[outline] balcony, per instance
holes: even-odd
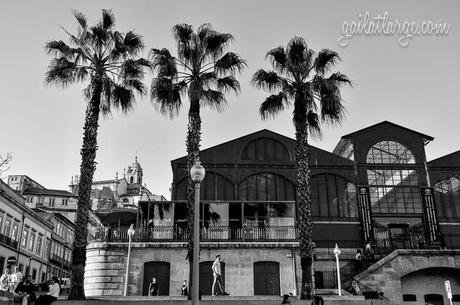
[[[267,242],[288,241],[298,241],[297,229],[293,226],[252,227],[211,226],[211,227],[201,229],[200,241],[213,241],[220,242],[225,241],[246,242],[263,241]],[[185,242],[188,238],[188,233],[186,229],[180,226],[160,226],[151,228],[137,228],[133,237],[133,242],[163,242],[167,241],[174,242]],[[128,242],[127,228],[108,230],[102,228],[97,231],[93,241],[106,242]]]
[[[0,235],[0,244],[2,244],[11,247],[15,249],[18,249],[18,242],[5,235],[1,234]]]

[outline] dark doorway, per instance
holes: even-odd
[[[159,295],[165,296],[169,295],[170,275],[170,263],[166,262],[148,262],[144,264],[144,274],[143,287],[143,291],[142,295],[148,296],[148,289],[153,277],[157,278],[157,282],[159,287]]]
[[[213,277],[212,267],[213,261],[209,261],[205,262],[200,262],[200,281],[199,283],[200,287],[200,291],[202,295],[211,295],[212,291]],[[225,288],[225,263],[221,262],[222,282]]]
[[[424,296],[425,304],[428,305],[444,305],[443,295],[437,294],[427,294],[425,295]]]
[[[280,287],[279,266],[279,262],[255,262],[254,265],[254,295],[280,295]]]

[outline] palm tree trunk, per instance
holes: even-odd
[[[98,123],[100,108],[100,101],[102,89],[102,84],[98,81],[91,81],[92,92],[91,99],[87,106],[85,119],[83,143],[81,151],[82,159],[80,169],[80,178],[78,190],[78,202],[76,219],[75,234],[72,253],[72,262],[71,287],[68,298],[70,300],[80,300],[85,299],[84,288],[84,271],[86,259],[86,251],[88,228],[88,212],[91,206],[90,202],[90,198],[93,176],[95,169],[95,160],[97,148],[97,139]]]
[[[192,275],[194,271],[193,268],[193,260],[198,258],[193,258],[193,249],[194,209],[195,205],[200,203],[195,203],[194,196],[195,195],[193,182],[189,173],[199,155],[201,136],[201,121],[199,109],[199,101],[197,102],[191,101],[191,106],[188,118],[189,118],[186,144],[187,148],[187,174],[188,178],[187,191],[187,208],[188,212],[187,217],[188,244],[187,251],[187,255],[189,262],[189,287],[193,287],[193,282]],[[191,297],[191,293],[189,293],[189,300]]]
[[[310,169],[309,165],[310,159],[310,154],[308,140],[308,124],[306,118],[307,111],[304,100],[305,96],[301,91],[296,97],[294,116],[294,123],[296,131],[296,152],[295,150],[297,184],[296,191],[298,215],[299,216],[297,224],[299,234],[300,246],[300,254],[302,273],[301,298],[311,298],[312,288],[312,236],[311,199],[310,186]]]

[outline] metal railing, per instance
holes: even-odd
[[[13,248],[16,249],[18,248],[18,242],[5,235],[1,234],[0,235],[0,243],[2,244]]]
[[[297,241],[297,229],[293,226],[250,227],[214,226],[206,228],[201,228],[200,237],[201,241]],[[158,226],[150,228],[137,228],[131,241],[135,242],[168,241],[188,241],[188,230],[182,226]],[[128,228],[113,229],[101,228],[96,231],[95,238],[89,241],[112,242],[128,242],[129,238],[127,232]]]

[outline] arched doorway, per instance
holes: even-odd
[[[200,287],[200,291],[202,295],[211,295],[212,291],[213,277],[212,267],[213,261],[209,261],[205,262],[200,262],[200,271],[199,269],[200,278],[199,283]],[[222,282],[225,288],[225,263],[221,262]]]
[[[142,295],[148,296],[148,291],[149,285],[153,277],[157,278],[157,282],[159,287],[159,295],[169,295],[170,275],[170,263],[166,262],[159,262],[153,261],[155,262],[146,262],[144,265],[143,291]]]
[[[265,261],[261,262],[254,262],[254,295],[280,295],[280,285],[279,266],[279,262],[274,262]]]

